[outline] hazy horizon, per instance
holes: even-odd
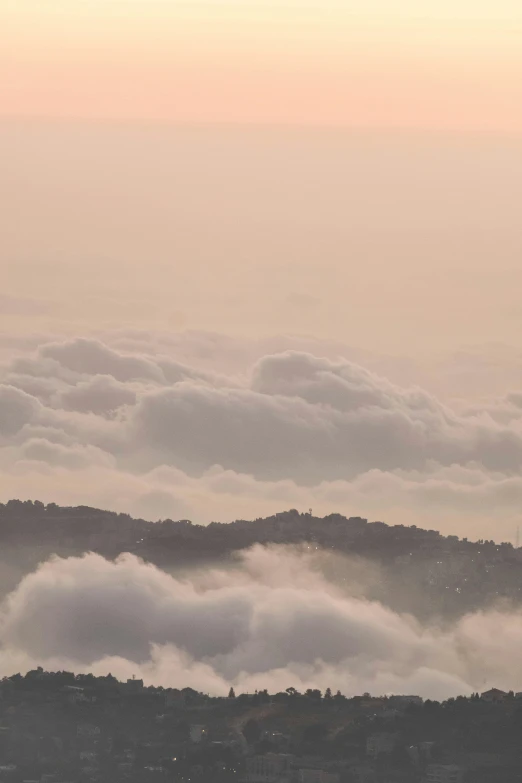
[[[522,160],[514,137],[311,129],[142,126],[112,123],[3,121],[0,125],[0,203],[5,225],[1,271],[2,373],[6,398],[23,392],[21,424],[5,419],[0,497],[38,497],[47,502],[97,505],[147,516],[191,516],[198,522],[264,515],[287,506],[359,514],[393,523],[405,521],[465,535],[513,540],[519,520],[519,452],[522,436],[518,390],[522,387],[521,309],[517,299],[522,276],[518,205],[522,200]],[[151,453],[129,440],[135,416],[153,398],[169,393],[172,442]],[[227,395],[246,395],[250,445],[231,439]],[[323,429],[324,448],[316,435],[305,442],[293,419],[306,403],[311,426]],[[280,422],[257,459],[260,414]],[[209,408],[177,421],[191,394],[203,405],[202,388]],[[295,378],[291,360],[270,360],[288,350],[307,355]],[[287,454],[271,472],[264,466],[270,449]],[[215,489],[214,466],[227,474],[226,491]],[[261,387],[256,376],[265,365],[274,374]],[[131,370],[121,370],[127,354],[137,356]],[[410,387],[425,389],[415,403]],[[295,465],[304,460],[310,465],[300,474]],[[165,374],[165,363],[182,365]],[[206,416],[202,432],[197,416]]]

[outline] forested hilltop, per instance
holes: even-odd
[[[397,610],[410,611],[420,616],[437,615],[452,617],[499,602],[522,603],[522,551],[511,544],[491,541],[470,541],[413,526],[393,525],[337,514],[318,517],[292,509],[266,518],[197,525],[188,520],[151,522],[85,506],[66,507],[38,502],[12,500],[0,506],[0,543],[4,560],[17,564],[22,571],[30,570],[51,555],[70,556],[92,551],[111,559],[127,551],[168,570],[219,563],[233,566],[239,552],[255,545],[295,545],[335,556],[323,559],[321,566],[327,577],[341,583],[353,580],[354,573],[366,573],[365,597],[382,601]]]

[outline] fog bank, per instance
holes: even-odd
[[[424,627],[412,618],[404,616],[329,583],[314,563],[314,556],[297,549],[255,547],[241,556],[237,569],[185,572],[183,577],[174,577],[128,554],[112,563],[93,553],[80,558],[52,559],[24,578],[3,604],[1,627],[2,644],[1,675],[7,675],[39,665],[49,668],[112,674],[122,678],[139,675],[147,682],[172,687],[189,687],[223,696],[232,683],[238,692],[264,688],[275,691],[292,687],[339,688],[344,694],[410,692],[439,699],[479,690],[488,685],[522,690],[522,665],[519,654],[522,632],[522,615],[490,611],[466,616],[450,628]]]

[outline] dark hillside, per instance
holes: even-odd
[[[364,594],[369,598],[380,600],[398,610],[409,611],[421,616],[438,615],[449,618],[501,601],[517,604],[522,603],[522,551],[509,544],[490,541],[470,541],[413,526],[389,526],[382,522],[369,522],[365,519],[334,514],[322,518],[292,510],[251,521],[237,520],[227,524],[211,522],[208,526],[192,524],[189,520],[149,522],[129,516],[87,507],[62,507],[38,502],[13,500],[0,507],[0,542],[3,560],[13,568],[0,583],[4,592],[16,581],[17,573],[25,573],[53,554],[68,556],[93,551],[112,559],[124,552],[130,552],[168,570],[207,564],[234,564],[238,552],[254,545],[299,545],[334,553],[337,557],[324,560],[323,567],[327,577],[341,583],[353,580],[353,570],[345,557],[356,558],[361,571],[361,560],[370,562],[375,573]]]

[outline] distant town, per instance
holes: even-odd
[[[126,551],[166,569],[221,563],[233,564],[237,554],[257,544],[278,546],[285,545],[315,548],[343,556],[327,564],[329,579],[342,583],[347,577],[346,557],[379,565],[379,578],[367,586],[365,597],[379,601],[396,611],[410,613],[422,620],[441,617],[453,618],[503,602],[516,606],[522,605],[522,550],[509,542],[474,541],[412,526],[395,525],[337,514],[319,517],[293,509],[262,519],[196,525],[188,520],[161,520],[153,522],[88,507],[61,507],[53,503],[12,500],[0,506],[0,557],[6,558],[11,567],[0,575],[0,592],[5,594],[15,587],[20,572],[28,572],[52,555],[70,556],[92,551],[112,560]]]
[[[298,692],[291,685],[282,692],[235,693],[232,686],[228,696],[217,698],[189,689],[146,687],[141,679],[120,682],[110,675],[102,677],[66,672],[49,673],[40,668],[23,675],[17,674],[2,680],[0,687],[0,780],[9,783],[262,783],[513,783],[522,780],[522,695],[496,689],[443,702],[424,701],[417,695],[372,696],[366,693],[349,699],[334,689]]]

